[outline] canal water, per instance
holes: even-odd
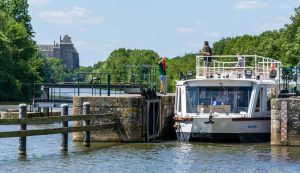
[[[126,172],[130,173],[135,172],[145,172],[156,173],[161,172],[166,173],[213,172],[243,172],[247,173],[252,172],[286,172],[300,172],[300,147],[285,147],[271,146],[267,143],[241,144],[190,143],[183,143],[175,141],[161,141],[149,143],[92,143],[90,148],[84,148],[81,142],[72,142],[71,134],[69,134],[69,150],[66,154],[60,151],[61,136],[57,135],[37,136],[27,137],[27,157],[19,157],[18,150],[19,143],[18,138],[0,138],[0,172],[19,173],[28,172],[32,173],[45,172],[53,173],[62,172],[107,172],[111,173],[118,172]],[[60,124],[43,125],[29,126],[28,129],[32,129],[58,127]],[[18,130],[18,126],[0,126],[0,131],[7,131]]]

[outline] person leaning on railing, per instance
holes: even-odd
[[[239,54],[241,53],[237,53],[237,57],[238,61],[236,65],[236,67],[245,67],[245,61],[243,56],[241,55]]]
[[[204,45],[202,49],[200,51],[200,55],[203,55],[204,56],[203,61],[204,59],[204,63],[205,71],[204,71],[207,79],[208,78],[210,77],[209,67],[212,60],[212,51],[209,45],[209,42],[208,41],[204,41]]]
[[[243,56],[239,53],[237,53],[237,56],[236,54],[238,60],[236,66],[235,66],[237,69],[237,74],[239,78],[240,78],[243,72],[245,65],[245,60]]]

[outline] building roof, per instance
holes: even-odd
[[[53,51],[54,45],[38,45],[39,49],[42,51]]]
[[[72,44],[71,37],[67,35],[65,35],[61,41],[62,44],[67,44],[65,43],[69,44]]]

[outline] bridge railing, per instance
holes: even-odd
[[[112,94],[124,94],[130,88],[141,89],[146,88],[150,88],[155,90],[157,81],[156,72],[156,66],[147,66],[123,66],[128,68],[122,72],[113,74],[108,72],[94,73],[78,73],[71,75],[70,79],[66,82],[57,82],[53,80],[48,83],[35,83],[34,86],[33,100],[36,102],[51,102],[56,103],[67,102],[71,102],[74,96],[97,96],[105,95],[109,96]]]
[[[0,138],[19,137],[19,155],[26,155],[26,137],[29,136],[56,134],[62,133],[61,150],[68,151],[68,133],[73,132],[84,132],[84,138],[83,142],[84,146],[89,147],[90,145],[90,131],[93,131],[110,128],[114,127],[116,123],[115,122],[116,115],[112,114],[96,114],[90,115],[90,103],[86,101],[83,105],[83,115],[68,116],[68,104],[62,104],[61,107],[62,108],[60,117],[45,117],[27,118],[26,104],[19,104],[19,119],[0,119],[0,125],[20,125],[20,130],[16,131],[10,131],[0,132]],[[58,128],[44,129],[31,130],[27,130],[27,124],[42,124],[57,123],[60,122],[62,127]],[[99,125],[91,125],[91,120],[100,118],[110,119],[110,123],[103,123]],[[73,127],[68,127],[68,121],[83,121],[83,126]]]

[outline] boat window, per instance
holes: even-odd
[[[255,111],[256,112],[261,112],[262,110],[262,101],[263,95],[262,97],[263,92],[263,88],[262,87],[259,91],[256,104]]]
[[[247,112],[252,91],[252,87],[226,87],[222,86],[214,87],[195,87],[187,87],[186,98],[187,96],[187,113],[208,113],[211,111],[221,113],[239,113],[242,111]]]

